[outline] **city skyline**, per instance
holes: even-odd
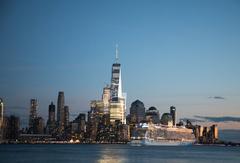
[[[124,82],[123,89],[128,93],[127,108],[127,114],[132,102],[138,99],[144,103],[146,108],[154,106],[162,113],[166,112],[171,105],[177,106],[179,117],[192,117],[196,115],[208,116],[240,116],[239,105],[240,93],[240,79],[239,75],[240,69],[239,63],[240,39],[239,34],[240,22],[238,18],[240,14],[240,4],[236,1],[209,1],[194,2],[186,1],[173,3],[164,1],[150,3],[133,1],[115,2],[107,1],[107,5],[98,2],[94,4],[83,2],[70,3],[53,1],[33,2],[17,2],[12,4],[2,0],[1,10],[3,26],[0,27],[1,36],[0,41],[0,52],[2,61],[1,65],[0,96],[4,100],[5,110],[13,113],[26,111],[25,117],[28,117],[29,105],[29,100],[33,98],[38,99],[39,107],[38,111],[43,117],[47,117],[48,107],[52,100],[57,107],[57,92],[64,91],[65,95],[65,100],[69,107],[72,118],[82,112],[86,113],[89,109],[91,99],[100,99],[102,90],[106,83],[110,83],[111,64],[114,60],[115,44],[119,43],[119,59],[122,65],[122,78]]]

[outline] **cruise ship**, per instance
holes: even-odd
[[[139,145],[152,146],[186,146],[194,144],[196,140],[194,135],[192,129],[188,129],[184,127],[180,127],[168,126],[163,125],[149,124],[150,125],[145,125],[145,127],[139,130],[139,131],[143,133],[144,131],[144,137],[138,137],[133,138],[130,144],[136,146],[137,144]]]

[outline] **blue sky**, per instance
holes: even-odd
[[[169,0],[145,0],[117,1],[113,0],[93,1],[59,1],[55,0],[49,1],[14,1],[0,0],[0,53],[1,61],[0,96],[5,100],[7,112],[15,112],[28,113],[30,98],[37,98],[39,102],[39,114],[46,116],[49,103],[53,100],[56,104],[58,91],[63,90],[72,115],[89,110],[89,101],[101,97],[102,89],[105,84],[110,82],[111,65],[114,61],[115,44],[118,43],[122,69],[123,87],[128,96],[128,109],[134,100],[139,99],[144,102],[146,107],[155,106],[162,112],[168,112],[170,105],[176,105],[179,117],[190,117],[195,115],[212,116],[240,116],[240,23],[240,2],[236,0]],[[225,99],[212,98],[219,95]]]

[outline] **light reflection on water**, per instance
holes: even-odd
[[[82,163],[80,162],[89,163],[95,162],[104,163],[116,163],[129,162],[134,163],[149,162],[153,163],[157,162],[170,163],[188,163],[192,162],[197,163],[224,163],[226,162],[231,163],[240,162],[240,148],[238,147],[205,146],[173,147],[160,147],[162,146],[150,147],[142,146],[138,147],[134,147],[127,145],[120,145],[116,144],[102,145],[101,144],[95,145],[89,145],[85,144],[79,145],[72,145],[68,144],[64,145],[46,145],[23,145],[19,144],[17,145],[0,145],[0,162],[3,163]]]
[[[125,152],[125,150],[120,149],[116,151],[117,150],[112,150],[108,148],[102,148],[102,150],[100,152],[100,157],[97,162],[102,163],[121,163],[129,161],[127,159],[122,156],[124,156],[128,153]]]

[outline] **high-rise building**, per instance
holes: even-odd
[[[4,135],[4,139],[11,140],[16,140],[18,138],[19,134],[20,125],[20,121],[19,117],[17,117],[12,115],[9,117],[5,117],[5,126]]]
[[[70,126],[69,125],[69,107],[68,106],[64,106],[64,127]]]
[[[94,110],[95,113],[99,114],[99,116],[102,116],[104,113],[104,105],[103,101],[99,100],[92,100],[90,104],[91,110]]]
[[[57,107],[57,123],[59,128],[60,126],[60,128],[64,126],[64,118],[65,120],[64,111],[65,113],[64,108],[64,92],[60,91],[58,94]]]
[[[51,104],[49,106],[49,114],[48,119],[49,123],[52,123],[50,124],[55,123],[55,106],[52,101]]]
[[[111,101],[110,104],[110,121],[113,125],[114,124],[116,120],[120,120],[124,125],[126,122],[126,120],[125,113],[126,115],[125,111],[126,113],[125,104],[125,99],[123,98],[119,98],[119,100],[117,101]]]
[[[131,104],[130,111],[130,121],[133,123],[139,123],[145,119],[145,108],[143,102],[139,101],[141,100],[137,100],[135,101]]]
[[[85,132],[86,122],[86,115],[81,113],[80,113],[77,118],[76,117],[74,121],[73,119],[72,126],[72,132],[77,133],[75,132],[79,133],[83,133]]]
[[[97,133],[98,125],[100,121],[100,116],[96,109],[91,107],[91,109],[88,113],[87,131],[87,137],[88,137],[90,141],[95,141],[97,136]]]
[[[119,63],[114,63],[112,66],[112,72],[111,87],[111,99],[112,101],[116,101],[117,102],[119,97],[122,97],[122,88],[121,73],[121,66],[120,68],[121,64]]]
[[[42,117],[38,117],[34,119],[33,128],[33,134],[44,134],[44,125],[45,127],[44,123],[44,119]]]
[[[176,108],[173,106],[171,106],[170,109],[170,113],[172,117],[173,125],[176,126]]]
[[[49,134],[53,133],[55,126],[56,128],[55,113],[55,106],[52,101],[51,104],[49,106],[49,110],[47,111],[49,111],[48,115],[47,128],[48,133],[51,133]]]
[[[84,114],[79,114],[80,124],[79,128],[81,132],[85,132],[86,122],[86,115]]]
[[[89,138],[91,141],[95,141],[96,140],[98,127],[100,123],[103,118],[104,114],[104,104],[102,100],[92,100],[90,104],[91,109],[88,113],[88,121],[87,134]]]
[[[110,114],[110,122],[114,124],[114,123],[116,120],[120,120],[123,124],[126,124],[126,96],[122,93],[122,89],[121,70],[121,65],[122,64],[118,63],[118,47],[116,47],[116,61],[112,66],[111,86],[110,95],[110,104],[109,108]]]
[[[38,106],[37,99],[31,99],[30,102],[30,107],[29,122],[29,128],[30,132],[33,132],[34,122],[34,121],[37,117],[37,108]]]
[[[103,101],[104,109],[104,114],[109,114],[109,106],[111,95],[111,90],[109,86],[107,84],[107,86],[103,88],[102,101]]]
[[[0,97],[0,142],[3,138],[3,127],[4,121],[3,123],[4,119],[4,104],[2,99]]]

